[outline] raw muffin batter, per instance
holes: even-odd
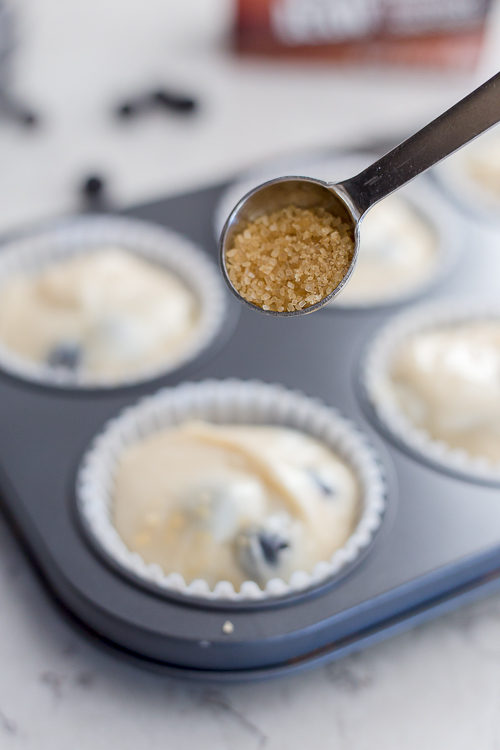
[[[179,572],[188,583],[201,577],[212,587],[220,580],[230,580],[237,590],[244,580],[254,580],[262,585],[275,576],[287,580],[295,569],[311,572],[317,562],[328,559],[349,538],[357,519],[360,491],[352,470],[328,448],[311,437],[294,430],[272,426],[214,425],[202,422],[189,422],[177,427],[157,432],[125,450],[119,462],[115,477],[113,508],[113,523],[130,550],[140,553],[147,563],[158,563],[165,573]]]
[[[176,359],[191,338],[197,319],[196,303],[193,295],[179,279],[163,268],[122,249],[110,247],[95,250],[54,263],[35,275],[18,276],[5,283],[0,293],[0,339],[6,347],[26,359],[55,367],[112,380]]]
[[[452,447],[465,449],[471,456],[483,456],[494,462],[500,461],[500,320],[482,320],[448,326],[414,335],[399,351],[392,364],[391,373],[396,399],[399,406],[413,424],[428,431],[432,438],[443,440]]]
[[[352,277],[340,296],[331,304],[380,302],[408,292],[430,277],[437,263],[437,237],[430,225],[414,210],[409,202],[398,196],[390,196],[370,210],[360,226],[360,248],[358,261]]]

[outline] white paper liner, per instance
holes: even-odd
[[[48,228],[10,242],[0,249],[0,289],[13,275],[24,274],[33,276],[54,262],[78,255],[104,246],[118,246],[161,266],[178,276],[192,292],[198,303],[198,319],[194,330],[184,347],[173,356],[147,368],[135,369],[133,373],[111,378],[99,377],[81,372],[73,372],[28,360],[8,348],[0,341],[0,368],[25,379],[60,387],[81,388],[110,388],[137,383],[167,374],[193,360],[212,343],[224,323],[227,305],[227,294],[215,264],[190,240],[171,230],[135,219],[100,215],[94,216],[72,217]]]
[[[208,380],[198,383],[186,383],[173,388],[166,388],[130,407],[106,425],[102,433],[97,436],[82,461],[77,478],[77,505],[86,526],[99,546],[123,567],[145,581],[167,591],[220,600],[258,600],[285,595],[313,586],[338,573],[348,563],[352,562],[369,543],[380,524],[385,505],[385,483],[380,465],[375,454],[363,435],[348,421],[319,401],[277,385],[268,385],[260,381]],[[263,589],[253,580],[244,581],[238,593],[230,581],[219,581],[212,591],[205,580],[196,580],[187,585],[179,573],[163,570],[159,565],[146,563],[140,555],[129,550],[112,524],[112,500],[114,476],[119,456],[124,449],[158,430],[178,424],[191,419],[199,419],[219,423],[264,424],[287,426],[302,431],[325,443],[347,462],[357,476],[362,492],[359,520],[348,541],[327,560],[319,562],[311,574],[301,570],[294,571],[288,582],[278,577],[270,580]]]
[[[443,301],[419,306],[399,315],[382,328],[369,347],[362,364],[361,376],[366,395],[383,425],[415,454],[429,461],[438,468],[443,468],[471,479],[500,482],[500,461],[497,465],[484,457],[473,457],[464,449],[452,447],[442,440],[434,439],[424,428],[416,427],[400,409],[395,398],[390,376],[390,368],[393,357],[399,348],[417,333],[455,324],[470,322],[476,320],[500,320],[500,305],[450,299]]]
[[[496,195],[477,180],[473,178],[468,169],[469,156],[479,149],[483,149],[490,140],[500,140],[500,129],[496,127],[491,131],[486,133],[433,168],[432,172],[444,190],[454,202],[478,218],[492,222],[500,222],[500,195]]]
[[[351,298],[340,294],[323,310],[346,309],[369,309],[414,300],[440,281],[450,272],[464,246],[466,233],[464,223],[461,218],[426,175],[397,191],[399,195],[407,200],[418,216],[430,226],[436,237],[436,259],[429,273],[401,286],[397,285],[392,292],[388,292],[378,299]],[[214,232],[218,241],[226,220],[237,203],[245,194],[265,181],[284,175],[309,176],[329,182],[344,180],[357,174],[377,159],[379,155],[372,153],[348,152],[335,155],[325,153],[278,160],[251,171],[229,187],[223,194],[217,206],[214,217]]]

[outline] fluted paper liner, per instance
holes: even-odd
[[[84,524],[98,546],[130,573],[166,592],[173,591],[187,595],[222,600],[258,600],[285,595],[316,585],[337,573],[367,547],[380,524],[385,505],[385,484],[379,461],[364,436],[348,421],[320,402],[278,385],[267,385],[261,381],[207,380],[200,383],[186,383],[176,387],[163,389],[156,394],[145,398],[108,423],[101,434],[97,436],[83,459],[77,478],[77,504]],[[219,423],[280,425],[300,430],[323,442],[345,460],[357,477],[361,488],[360,510],[356,526],[346,543],[327,560],[319,562],[311,573],[296,570],[288,581],[278,578],[271,579],[263,589],[253,580],[244,581],[237,593],[232,583],[222,580],[211,590],[206,580],[196,580],[187,585],[181,575],[174,571],[164,571],[158,564],[147,564],[139,554],[129,550],[113,526],[112,515],[114,476],[119,457],[124,449],[159,430],[174,426],[191,419],[199,419]]]
[[[227,295],[217,269],[204,252],[188,239],[173,231],[139,220],[101,215],[95,216],[76,217],[59,222],[51,227],[10,242],[0,251],[0,289],[12,277],[21,274],[32,276],[53,263],[102,247],[113,246],[123,248],[170,271],[186,284],[195,297],[198,307],[198,318],[193,332],[179,352],[152,367],[134,369],[133,373],[114,378],[97,377],[89,374],[73,372],[28,360],[12,351],[0,341],[0,367],[24,379],[62,387],[79,388],[109,388],[137,383],[169,373],[194,359],[210,346],[223,325],[227,303]]]

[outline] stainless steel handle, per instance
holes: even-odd
[[[500,121],[500,72],[426,126],[356,176],[339,184],[351,198],[361,216],[376,203],[475,138]]]

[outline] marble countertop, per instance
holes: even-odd
[[[379,136],[395,136],[418,128],[500,67],[500,22],[497,4],[482,64],[473,76],[379,70],[336,70],[326,66],[302,68],[236,60],[226,50],[225,37],[232,17],[229,0],[72,0],[17,0],[21,42],[16,62],[16,90],[43,116],[42,127],[31,132],[0,122],[0,231],[78,209],[77,185],[94,170],[107,176],[113,203],[123,206],[219,180],[260,159],[301,147],[355,143]],[[422,750],[499,750],[500,744],[500,595],[489,598],[333,664],[302,675],[262,684],[222,687],[190,684],[149,674],[115,659],[74,633],[55,610],[4,521],[0,517],[0,748],[30,750],[145,750],[205,748],[288,750],[314,746],[318,750]],[[194,92],[202,103],[199,115],[189,121],[159,115],[123,124],[112,118],[113,106],[131,93],[165,82]]]

